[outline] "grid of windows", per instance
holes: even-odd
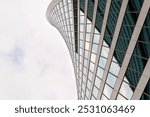
[[[69,50],[72,60],[72,62],[74,66],[75,74],[76,74],[79,72],[77,68],[78,68],[78,64],[75,63],[79,60],[78,59],[76,56],[75,49],[75,43],[74,39],[75,41],[74,30],[74,22],[73,9],[73,5],[71,0],[61,0],[58,4],[57,3],[49,13],[49,17],[51,18],[51,22],[53,22],[53,25],[56,26],[56,27],[60,32],[64,39]],[[79,81],[78,80],[77,75],[76,76],[76,80],[77,86],[79,85]]]
[[[114,99],[128,100],[131,99],[138,84],[150,56],[150,39],[149,41],[150,33],[150,13],[149,9],[150,5],[150,2],[146,0],[138,0],[140,1],[132,0],[126,0],[127,5],[125,6],[122,4],[126,3],[122,0],[58,0],[53,0],[48,9],[47,19],[59,30],[63,37],[69,50],[74,68],[76,78],[76,82],[78,94],[78,99],[92,99],[94,100],[99,99],[106,100],[113,99],[114,92],[118,92]],[[133,53],[127,52],[129,48],[130,43],[135,40],[133,37],[134,33],[136,33],[136,28],[140,28],[141,26],[141,30],[137,39],[136,44],[133,49]],[[150,99],[150,79],[146,85],[143,94],[136,99]],[[125,61],[127,54],[131,54],[130,62],[129,62],[122,79],[120,78],[122,71],[124,67],[123,64]],[[144,22],[143,25],[138,25],[138,20],[143,16],[140,14],[146,14],[146,18],[143,17]],[[121,16],[123,10],[125,10],[122,21],[119,21],[119,16]],[[106,26],[103,22],[104,16],[107,20]],[[104,34],[101,37],[102,30],[104,30]],[[117,41],[115,42],[114,40],[117,36]],[[114,49],[112,45],[115,43]],[[115,87],[119,87],[116,91]],[[112,53],[111,57],[108,56]],[[117,34],[115,33],[119,30]],[[104,78],[106,75],[106,79]]]

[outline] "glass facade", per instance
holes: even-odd
[[[115,99],[120,100],[140,99],[145,100],[150,99],[150,80],[147,81],[144,87],[140,87],[140,84],[145,81],[143,79],[144,74],[149,80],[150,74],[146,75],[146,67],[150,68],[149,62],[150,52],[150,12],[149,8],[150,6],[150,2],[146,0],[125,0],[127,1],[119,0],[53,0],[49,6],[47,10],[47,18],[49,22],[59,30],[65,41],[69,51],[72,61],[74,67],[74,71],[76,78],[77,91],[78,95],[78,99],[83,100],[97,100],[99,99],[104,100]],[[140,91],[139,96],[135,95],[137,91]],[[139,22],[143,20],[143,24]]]

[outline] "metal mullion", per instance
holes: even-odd
[[[68,29],[67,26],[66,26],[66,30],[64,29],[63,34],[62,35],[66,43],[67,47],[69,51],[69,53],[71,57],[71,60],[74,68],[74,73],[75,73],[75,67],[74,67],[74,62],[73,61],[74,58],[73,59],[72,52],[71,51],[72,50],[70,45],[71,45],[70,40],[68,40],[68,38],[69,36],[67,32],[68,32]],[[66,23],[66,25],[67,25],[67,22],[66,22],[66,16],[65,16],[65,12],[61,13],[62,24],[63,24],[62,27],[64,27],[65,26],[65,23]],[[62,8],[64,12],[64,4],[62,3]],[[63,16],[62,15],[64,15],[64,17],[65,19],[63,19]],[[59,4],[59,9],[60,9],[60,4]],[[64,23],[64,20],[65,20],[65,23]],[[61,1],[62,2],[62,1]],[[58,30],[59,30],[59,29]],[[68,36],[67,36],[68,35]],[[68,41],[67,40],[68,40]]]
[[[62,1],[60,0],[53,0],[50,4],[47,9],[46,16],[48,16],[51,10],[60,2]]]
[[[143,25],[146,17],[149,10],[150,4],[150,0],[144,0],[144,2],[141,9],[137,22],[132,35],[131,40],[129,44],[128,48],[126,52],[126,54],[123,61],[118,77],[118,78],[115,84],[114,90],[111,96],[111,99],[116,99],[118,93],[122,83],[123,79],[129,63],[135,47],[138,40],[139,35],[141,31]]]
[[[72,49],[73,51],[72,42],[71,43],[72,39],[69,38],[69,34],[67,33],[69,33],[68,28],[69,27],[65,26],[66,28],[65,32],[66,34],[67,39],[66,37],[66,39],[70,40],[68,42],[69,44],[67,45],[71,45],[69,47],[70,49],[69,50],[72,60],[71,58],[74,69],[74,73],[76,73],[76,70],[75,72],[76,68],[74,62],[74,55],[72,55],[73,53]],[[64,25],[66,24],[67,26],[66,16],[65,12],[65,8],[64,7],[66,6],[67,8],[68,1],[66,5],[65,4],[64,6],[64,2],[62,2],[63,6],[62,6],[64,13],[63,11],[64,19],[62,20],[65,20],[65,24]],[[59,6],[60,8],[60,5]],[[72,7],[73,9],[73,6]]]
[[[62,31],[62,35],[66,43],[68,50],[70,50],[70,46],[69,46],[69,43],[67,42],[67,38],[66,38],[67,35],[66,35],[66,31],[64,30],[64,31]],[[64,24],[64,20],[62,16],[64,13],[63,14],[61,13],[62,15],[61,15],[61,19],[62,19],[62,27],[64,27],[65,24]],[[62,3],[62,9],[64,10],[63,8],[65,7],[63,7],[63,3]],[[69,51],[71,58],[73,57],[71,56],[71,52]],[[60,9],[60,4],[59,4],[59,9]],[[60,30],[58,29],[58,30]],[[62,1],[61,1],[62,2]],[[60,11],[61,12],[61,11]]]
[[[92,79],[92,83],[90,84],[94,84],[94,83],[96,76],[97,69],[98,65],[99,58],[101,51],[102,44],[105,30],[106,26],[106,22],[108,17],[108,14],[110,6],[111,0],[107,0],[106,6],[107,10],[106,8],[103,22],[101,34],[99,42],[98,50],[97,54],[98,52],[96,59],[94,70],[93,78]],[[92,92],[93,86],[91,86],[90,92],[91,90],[90,95]],[[89,98],[91,98],[90,96]]]
[[[76,16],[74,16],[74,13],[76,8],[74,8],[74,0],[71,0],[72,2],[71,6],[72,4],[72,10],[73,16],[72,14],[73,18],[72,16],[73,22],[73,26],[74,34],[74,38],[72,38],[71,41],[74,39],[73,43],[74,41],[74,44],[72,43],[74,45],[73,49],[74,47],[74,51],[73,55],[75,59],[74,60],[75,64],[76,62],[75,66],[77,70],[77,65],[76,58],[77,60],[76,55],[76,46],[75,42],[76,36],[75,38],[75,33],[76,29],[75,31],[75,25],[76,25],[78,24],[75,24],[74,19]],[[69,8],[69,3],[68,5],[68,10]],[[78,2],[77,0],[77,4],[78,6]],[[78,83],[78,78],[77,80]],[[78,77],[78,75],[76,76]],[[69,13],[69,12],[68,11],[68,13]],[[70,17],[70,14],[69,15]],[[70,24],[71,24],[71,23],[70,22]],[[72,34],[71,33],[71,35],[72,35]],[[79,90],[79,89],[78,88],[78,90]]]
[[[53,24],[53,20],[52,22],[49,17],[50,13],[50,11],[62,0],[53,0],[48,7],[46,13],[47,20],[52,24]]]
[[[62,16],[61,18],[62,15],[58,15],[59,21],[58,23],[60,24],[58,28],[62,26],[62,21],[61,23]],[[59,6],[59,10],[60,14],[61,14],[60,8],[60,4]]]
[[[141,96],[144,91],[145,88],[150,78],[150,72],[149,74],[150,66],[150,57],[146,65],[146,67],[145,67],[142,75],[135,90],[131,99],[133,100],[137,100],[140,99]]]
[[[66,40],[66,35],[67,37],[66,32],[64,29],[63,31],[61,31],[67,46],[69,50],[70,50],[70,47]],[[62,22],[62,27],[64,27],[65,26],[63,16],[62,15],[64,15],[64,13],[61,13],[61,11],[62,10],[60,10],[61,16],[61,18],[60,22]],[[64,6],[63,3],[61,4],[63,5],[62,8],[64,11],[63,6]],[[60,9],[62,9],[60,7],[60,3],[59,5],[59,9]],[[63,1],[59,1],[61,2]],[[69,54],[71,55],[71,53]],[[59,30],[59,29],[58,28],[58,30]],[[71,57],[71,58],[72,58],[73,57]],[[69,52],[70,52],[70,51],[69,51]]]
[[[78,74],[80,74],[77,72],[77,68],[76,65],[73,64],[76,69],[74,69],[74,71],[76,76],[76,87],[77,87],[77,94],[79,96],[79,90],[77,84],[79,84],[79,80],[78,80]],[[74,53],[73,53],[74,58],[72,59],[73,62],[75,62],[75,63],[78,64],[76,63],[76,54],[75,51],[73,51]],[[75,39],[75,35],[74,36],[72,36],[72,33],[71,33],[71,27],[70,27],[70,36],[71,36],[71,42],[72,40]],[[74,7],[73,7],[73,0],[71,0],[71,2],[72,3],[71,6],[72,6],[72,14],[74,12]],[[72,20],[73,20],[73,26],[76,25],[74,24],[74,18],[72,17]],[[68,6],[67,6],[67,9],[69,9],[69,4],[67,3]],[[69,19],[69,25],[71,26],[70,19]],[[70,15],[68,11],[68,16],[70,18]],[[74,43],[74,50],[75,50],[75,43]],[[75,30],[74,30],[74,27],[73,28],[74,31],[73,32],[74,32]],[[75,56],[74,56],[74,53],[75,53]],[[79,97],[78,98],[79,99]],[[75,33],[74,33],[75,34]],[[73,38],[72,37],[73,37]],[[72,44],[73,44],[73,43]],[[72,47],[73,48],[73,47]],[[75,59],[75,60],[74,60]],[[75,71],[76,70],[76,71]],[[78,74],[77,73],[78,73]]]
[[[65,6],[63,1],[62,4],[63,5],[62,8],[64,12],[63,11],[64,19],[63,19],[65,23],[64,26],[66,24],[67,25],[66,17],[65,12],[65,8],[64,8],[66,5]],[[67,26],[65,26],[66,30],[65,28],[65,33],[67,37],[69,37],[68,32],[67,34],[68,30]],[[70,47],[69,52],[71,48],[72,51],[72,48],[71,43],[69,38],[68,40],[70,41],[68,42],[70,46],[69,45],[69,49]],[[59,7],[60,9],[60,4]],[[70,57],[72,58],[74,57]],[[72,65],[74,66],[74,64]],[[70,53],[70,55],[71,55],[71,54]],[[73,60],[74,59],[72,59],[72,60]],[[74,67],[74,68],[75,68],[76,67]]]
[[[116,28],[115,26],[115,31],[113,37],[112,42],[109,53],[108,52],[108,57],[106,62],[105,69],[103,74],[102,81],[100,85],[100,90],[98,95],[98,99],[100,99],[102,95],[103,89],[104,91],[105,84],[108,74],[112,60],[115,48],[119,34],[123,20],[125,13],[127,5],[129,0],[123,0],[122,3],[119,15],[117,21]]]
[[[67,1],[67,5],[66,3],[67,11],[66,13],[68,13],[68,17],[69,25],[69,29],[70,31],[67,32],[71,34],[69,35],[71,36],[70,38],[68,33],[68,38],[71,39],[71,44],[73,44],[72,39],[73,37],[71,31],[70,33],[71,30],[70,16],[69,11],[69,7],[68,0]],[[77,81],[78,83],[77,76],[77,67],[73,64],[76,69],[74,69],[74,73],[76,74],[76,86],[78,84]],[[73,56],[73,57],[72,61],[75,62],[77,61],[74,61],[74,57],[75,57],[76,60],[76,56],[74,56],[74,54],[75,51],[72,50],[73,54],[72,52]],[[73,4],[72,6],[72,14],[73,12]],[[72,3],[73,3],[73,2],[72,1]],[[67,25],[67,24],[66,23],[66,25]],[[68,27],[67,28],[68,30]],[[73,47],[72,48],[73,50]],[[74,48],[75,50],[75,47]],[[76,71],[75,72],[75,70],[76,70]],[[78,90],[77,91],[78,93]]]
[[[78,9],[77,7],[78,11],[78,25],[77,23],[78,27],[78,64],[77,62],[78,66],[78,81],[79,83],[79,78],[80,78],[79,74],[80,64],[80,0],[78,0]],[[79,88],[78,86],[78,90],[80,91],[80,96],[78,92],[78,99],[80,99],[81,95],[81,90]],[[80,85],[81,87],[81,84]]]
[[[64,32],[66,31],[60,30],[59,29],[59,28],[53,24],[53,26],[55,26],[61,34],[64,39],[68,49],[69,49],[69,46],[67,45],[69,45],[66,40],[65,37],[65,33]],[[63,23],[62,26],[63,27],[64,26],[64,22],[61,23]],[[61,18],[62,20],[62,16],[61,14]],[[53,23],[56,21],[55,19]],[[60,9],[60,4],[59,7]],[[55,9],[54,10],[56,13]],[[57,4],[58,4],[58,3],[57,2]],[[55,6],[54,5],[54,7],[55,7]],[[60,19],[60,21],[61,21],[61,20]]]
[[[56,25],[55,23],[56,23],[56,20],[53,19],[53,20],[49,20],[49,13],[58,3],[61,2],[61,0],[53,1],[51,2],[51,4],[48,6],[47,12],[46,12],[47,19],[53,26],[56,27],[62,36],[64,38],[65,42],[66,43],[68,50],[70,50],[70,47],[67,41],[66,41],[65,36],[66,34],[65,33],[66,31],[60,31],[59,28]],[[62,22],[62,26],[64,26],[64,22]],[[58,5],[60,10],[60,4]],[[71,55],[71,52],[69,51],[70,54]],[[72,58],[72,55],[71,58]],[[55,9],[54,9],[55,10]],[[64,14],[64,13],[63,13]],[[61,15],[62,16],[62,15]],[[56,18],[56,17],[55,17]],[[62,18],[62,17],[61,17]]]
[[[87,12],[88,0],[85,0],[85,6],[84,19],[84,26],[83,39],[83,57],[85,53],[85,46],[86,36],[86,32],[87,18]],[[82,88],[83,74],[84,62],[84,57],[82,60],[82,73],[81,77],[82,75],[81,80],[81,87],[79,88],[83,89]],[[85,91],[84,90],[84,92],[85,92]],[[82,96],[82,93],[81,94]]]
[[[89,50],[88,54],[89,52],[88,56],[88,60],[86,72],[86,84],[87,86],[88,77],[89,69],[88,69],[90,65],[91,56],[92,50],[93,41],[95,28],[95,22],[96,24],[95,20],[96,21],[97,10],[98,4],[98,0],[95,0],[94,7],[93,16],[92,21],[92,25],[90,39],[90,45]],[[85,98],[86,92],[86,86],[85,89],[84,96]],[[89,91],[90,91],[90,90],[89,89]]]

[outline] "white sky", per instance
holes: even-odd
[[[77,99],[75,80],[73,69],[70,56],[64,41],[58,31],[47,22],[45,14],[46,14],[46,10],[51,0],[0,0],[0,99]]]

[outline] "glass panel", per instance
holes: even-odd
[[[87,67],[87,61],[88,60],[84,59],[84,66]]]
[[[88,52],[89,51],[85,50],[85,58],[88,58]]]
[[[91,60],[94,64],[95,63],[96,57],[96,55],[92,53],[91,56]]]
[[[84,91],[85,87],[85,84],[83,82],[82,84],[82,88]]]
[[[80,31],[84,32],[83,31],[84,29],[84,25],[80,24]]]
[[[120,66],[116,63],[112,62],[111,64],[110,71],[111,73],[117,76],[118,76],[120,70]]]
[[[96,77],[95,81],[95,85],[98,89],[100,86],[101,80],[97,77]]]
[[[91,32],[91,29],[92,25],[91,24],[87,24],[87,32]]]
[[[113,89],[106,84],[105,83],[104,92],[103,92],[109,99],[111,95]]]
[[[91,85],[91,81],[89,79],[87,83],[87,88],[90,89]]]
[[[93,89],[93,94],[96,98],[98,94],[98,92],[99,90],[95,87]]]
[[[124,97],[119,94],[118,93],[117,100],[126,100]]]
[[[95,100],[96,100],[96,99],[92,94],[92,98],[90,99]]]
[[[108,100],[103,94],[101,100]]]
[[[92,51],[93,53],[97,53],[98,45],[94,44],[93,43]]]
[[[112,87],[114,87],[116,80],[117,77],[116,77],[113,75],[109,73],[107,79],[106,83],[110,85]]]
[[[103,46],[109,47],[108,44],[107,45],[105,41],[103,41]]]
[[[120,93],[126,97],[126,98],[131,99],[131,98],[133,94],[133,92],[130,87],[127,83],[123,82],[120,89],[119,93]]]
[[[83,41],[80,41],[80,47],[83,48]]]
[[[99,65],[100,67],[105,68],[106,60],[105,58],[101,57],[100,56]]]
[[[91,61],[90,63],[90,69],[93,73],[94,69],[94,65]]]
[[[82,89],[82,100],[84,96],[84,91]]]
[[[87,88],[86,92],[86,96],[89,97],[89,94],[90,92]]]
[[[97,73],[98,77],[102,78],[104,70],[99,67],[98,68]]]
[[[86,41],[90,42],[90,33],[86,33]]]
[[[83,77],[83,82],[86,83],[86,78],[84,74]]]
[[[108,57],[109,50],[110,49],[106,47],[102,47],[102,50],[101,55],[106,58]]]
[[[89,43],[87,41],[85,44],[85,49],[88,50],[89,50]]]
[[[100,35],[94,34],[94,38],[93,43],[97,43],[98,45],[99,41]]]
[[[91,82],[92,80],[93,73],[89,71],[88,77]]]
[[[80,39],[83,40],[83,33],[80,32]]]
[[[84,16],[80,16],[80,23],[85,23],[84,22]],[[80,25],[81,25],[82,24],[80,24]]]
[[[84,67],[83,73],[86,75],[86,68]]]

